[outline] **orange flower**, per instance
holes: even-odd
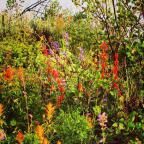
[[[40,141],[40,144],[42,144],[44,139],[44,130],[42,126],[41,125],[37,125],[36,129],[35,130],[36,133]]]
[[[0,116],[2,116],[4,110],[3,106],[4,108],[3,104],[0,103]]]
[[[51,120],[53,116],[55,109],[55,108],[52,103],[49,102],[46,106],[46,112],[48,120]]]
[[[51,85],[50,89],[50,93],[51,92],[55,90],[55,86],[53,85]]]
[[[62,144],[61,141],[58,140],[56,144]]]
[[[6,137],[6,136],[5,132],[1,129],[0,130],[0,141],[3,141]]]
[[[50,142],[46,139],[48,138],[44,138],[43,143],[44,144],[50,144]]]
[[[91,128],[93,128],[93,119],[91,117],[87,116],[88,127],[89,126]]]
[[[23,133],[19,131],[16,137],[16,139],[18,143],[18,144],[22,144],[23,140],[24,142],[24,137]]]
[[[82,83],[78,83],[78,86],[77,87],[79,92],[83,92],[83,87]]]
[[[22,67],[19,67],[17,73],[20,80],[24,85],[24,71]]]
[[[13,80],[14,74],[14,70],[11,66],[7,68],[4,73],[4,79],[9,81]]]

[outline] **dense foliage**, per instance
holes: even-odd
[[[66,14],[56,14],[57,7],[53,7],[52,10],[46,10],[45,17],[41,18],[28,19],[26,16],[10,16],[7,12],[1,13],[0,30],[0,143],[5,144],[19,143],[20,144],[48,144],[52,143],[61,144],[90,144],[97,143],[120,144],[142,144],[144,137],[143,94],[144,96],[144,45],[143,20],[144,18],[143,3],[135,1],[128,2],[120,1],[116,4],[96,1],[88,1],[88,6],[83,11],[73,16]],[[9,1],[9,6],[14,3],[13,1]]]

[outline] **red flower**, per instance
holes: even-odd
[[[13,79],[14,75],[14,70],[11,66],[7,68],[4,73],[4,79],[10,81]]]
[[[65,88],[62,86],[60,86],[58,87],[60,92],[63,93],[65,92]]]
[[[56,104],[58,108],[62,106],[61,105],[64,99],[64,95],[59,95],[61,96],[58,96],[57,100],[57,104]]]
[[[118,95],[121,96],[122,94],[121,90],[120,89],[118,84],[116,83],[114,83],[113,86],[118,92]]]
[[[115,65],[118,65],[119,63],[118,59],[117,61],[116,59],[114,62]]]
[[[117,83],[114,83],[113,86],[115,89],[119,90],[119,87]]]
[[[83,87],[82,83],[78,83],[78,86],[77,87],[79,92],[83,92]]]
[[[101,65],[103,70],[104,68],[105,70],[106,64],[104,61]]]
[[[103,53],[101,55],[102,60],[107,60],[108,58],[108,56],[106,52],[104,50]]]
[[[113,70],[114,79],[117,80],[118,78],[118,69],[119,71],[118,64],[119,64],[118,57],[118,53],[115,53],[115,57],[114,55],[115,58]]]
[[[19,131],[16,137],[16,139],[18,142],[18,144],[22,144],[23,140],[24,142],[24,137],[23,133]]]
[[[46,48],[43,50],[43,54],[46,56],[48,56],[49,53],[47,49]]]
[[[114,55],[116,61],[117,60],[118,60],[119,55],[117,54],[119,53],[115,53],[115,57]]]
[[[50,93],[51,92],[55,90],[55,86],[53,85],[51,85],[50,89]]]
[[[104,70],[103,72],[102,70],[101,76],[102,80],[104,78],[105,74]]]
[[[58,85],[62,85],[62,80],[58,78],[56,80]]]
[[[108,46],[106,42],[104,40],[100,46],[101,49],[104,50],[108,50]]]
[[[52,69],[52,76],[56,79],[57,79],[59,75],[58,71],[54,69],[53,71]]]

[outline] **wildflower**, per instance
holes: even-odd
[[[58,108],[62,106],[61,105],[64,99],[64,95],[60,95],[59,97],[58,95],[57,102],[57,106]]]
[[[23,140],[24,142],[24,137],[23,133],[19,131],[16,137],[16,139],[18,143],[18,144],[22,144]]]
[[[80,59],[82,62],[84,59],[84,52],[83,48],[80,48],[79,60]]]
[[[88,126],[91,128],[93,128],[93,121],[92,117],[88,116],[87,115],[87,119],[86,117],[88,124]]]
[[[57,78],[56,81],[59,86],[61,85],[65,85],[65,81],[66,80]]]
[[[48,120],[51,120],[53,116],[55,109],[55,108],[52,103],[49,102],[46,106],[46,112]]]
[[[52,47],[57,51],[59,51],[60,47],[58,42],[56,40],[55,42],[51,42]]]
[[[2,105],[0,102],[0,116],[2,116],[4,109],[3,103]]]
[[[8,81],[9,81],[13,80],[14,74],[14,69],[10,66],[5,70],[4,75],[4,79]]]
[[[102,44],[100,46],[101,50],[102,48],[101,59],[101,70],[102,68],[101,76],[102,80],[105,76],[106,70],[107,65],[108,55],[106,51],[108,50],[108,46],[106,42],[102,42]]]
[[[1,127],[4,123],[4,122],[1,118],[0,120],[0,125]]]
[[[77,87],[79,92],[83,92],[83,87],[82,83],[79,82]]]
[[[61,15],[57,17],[56,20],[56,27],[58,30],[62,30],[63,29],[65,25],[64,20],[62,15]]]
[[[0,141],[1,141],[5,140],[6,136],[5,132],[3,131],[5,130],[0,129]]]
[[[108,51],[108,46],[106,42],[104,40],[100,46],[101,49],[106,51],[107,49]]]
[[[118,66],[119,63],[118,58],[118,53],[115,53],[114,59],[115,58],[113,70],[114,79],[117,80],[118,78],[118,69],[119,71]]]
[[[43,143],[41,144],[50,144],[50,142],[46,139],[48,138],[44,138]]]
[[[56,144],[62,144],[61,141],[58,140]]]
[[[100,125],[102,130],[105,130],[107,126],[106,127],[107,120],[107,116],[105,112],[103,112],[103,113],[98,115],[98,119],[97,119]]]
[[[51,92],[55,90],[55,86],[53,85],[51,85],[50,89],[50,93]]]
[[[54,69],[53,71],[52,69],[52,76],[56,79],[57,79],[59,75],[58,71]]]
[[[19,78],[22,83],[22,85],[25,85],[24,82],[25,84],[24,79],[24,71],[22,67],[19,67],[17,73]]]
[[[100,143],[105,143],[106,141],[106,137],[103,137],[100,141]]]
[[[37,136],[38,136],[40,143],[41,144],[42,144],[42,143],[44,139],[44,130],[42,126],[38,124],[35,130]]]
[[[48,49],[45,48],[43,51],[43,54],[46,56],[48,56],[49,52],[48,53]]]
[[[70,24],[73,18],[72,16],[68,16],[68,23]]]
[[[69,35],[67,31],[66,34],[65,32],[63,36],[65,40],[67,43],[69,39]]]
[[[24,71],[22,67],[19,67],[17,71],[19,79],[22,81],[24,80]]]
[[[69,45],[69,36],[68,32],[67,32],[63,34],[63,37],[65,41],[67,48]]]
[[[65,92],[65,88],[63,86],[59,86],[58,88],[61,93],[64,93]]]

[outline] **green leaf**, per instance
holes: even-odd
[[[115,122],[112,126],[114,127],[118,127],[118,123]]]

